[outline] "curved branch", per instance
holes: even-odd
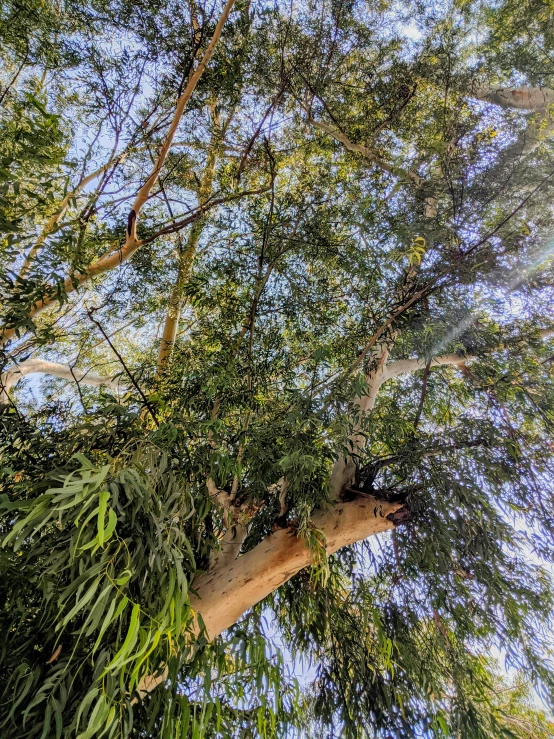
[[[362,431],[363,419],[374,407],[378,393],[383,384],[389,380],[400,375],[439,366],[460,366],[478,358],[474,355],[461,355],[453,353],[436,356],[429,362],[424,358],[417,358],[402,360],[397,360],[386,364],[389,354],[388,348],[381,346],[377,350],[375,358],[376,364],[374,369],[366,377],[368,388],[367,393],[354,399],[353,406],[354,411],[353,428],[348,439],[350,447],[346,456],[342,455],[338,457],[333,466],[330,479],[331,491],[331,498],[335,500],[339,499],[343,490],[351,486],[356,473],[356,458],[365,445],[365,436]],[[554,335],[554,329],[543,329],[539,331],[540,338],[547,339]]]
[[[40,359],[29,359],[4,371],[0,376],[0,403],[7,403],[8,399],[7,393],[16,383],[24,377],[31,374],[44,374],[87,385],[108,387],[113,390],[124,389],[118,377],[99,375],[85,371],[75,369],[69,365],[52,362]]]
[[[153,238],[142,241],[137,237],[137,222],[142,209],[158,179],[172,144],[186,106],[210,60],[221,35],[224,26],[231,10],[236,0],[227,0],[205,53],[194,72],[190,77],[184,91],[177,101],[171,124],[160,149],[151,173],[138,192],[128,216],[125,241],[122,247],[115,251],[111,250],[106,253],[81,273],[77,275],[71,275],[65,282],[65,289],[66,293],[72,292],[81,284],[95,276],[115,268],[128,259],[142,246]],[[36,315],[49,305],[58,301],[58,297],[50,297],[38,302],[36,306],[28,315]],[[15,329],[6,329],[0,335],[0,343],[4,342],[15,334]]]

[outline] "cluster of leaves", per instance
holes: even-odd
[[[149,173],[179,91],[212,32],[221,4],[92,0],[59,7],[25,0],[3,6],[0,29],[9,66],[0,124],[3,329],[32,333],[3,347],[2,367],[42,350],[50,358],[120,373],[132,389],[121,397],[49,381],[31,398],[16,391],[0,417],[0,627],[7,636],[0,654],[0,733],[7,737],[262,737],[308,735],[335,737],[529,737],[529,721],[548,733],[548,719],[533,711],[517,689],[507,705],[485,655],[499,647],[552,705],[551,580],[531,557],[554,561],[551,436],[554,419],[552,344],[542,340],[552,302],[552,262],[546,240],[552,221],[552,151],[547,141],[520,162],[528,119],[473,102],[466,92],[484,68],[494,83],[516,73],[543,82],[527,21],[550,51],[551,36],[541,3],[472,5],[305,0],[290,13],[288,3],[238,2],[179,128],[175,146],[138,224],[141,238],[184,217],[199,200],[203,175],[212,167],[210,199],[234,197],[196,222],[194,236],[177,232],[143,247],[121,268],[67,296],[62,282],[123,241],[131,199]],[[194,627],[188,594],[218,548],[222,518],[206,494],[208,477],[254,513],[242,552],[252,549],[277,526],[291,525],[307,540],[317,567],[294,578],[212,644]],[[479,359],[461,370],[434,366],[387,382],[358,432],[367,443],[356,461],[358,493],[401,501],[411,509],[412,522],[374,546],[352,547],[326,559],[323,535],[309,522],[313,509],[327,504],[332,462],[347,449],[353,422],[352,398],[369,392],[365,373],[375,367],[368,343],[390,352],[389,361],[451,353]],[[182,296],[180,329],[166,373],[156,374],[159,328],[175,285]],[[316,662],[316,677],[302,690],[286,670],[286,653]],[[168,669],[169,681],[139,701],[140,681]],[[57,295],[63,310],[30,315],[42,295]],[[42,233],[29,273],[18,280],[21,264]],[[97,169],[99,176],[79,191],[79,178]],[[413,21],[421,38],[406,38],[406,25]],[[81,307],[95,305],[95,324]],[[323,121],[339,138],[312,125]]]

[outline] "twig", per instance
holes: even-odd
[[[132,383],[135,388],[140,395],[154,422],[159,429],[159,423],[154,410],[147,398],[127,366],[123,358],[111,341],[108,334],[104,330],[100,323],[94,318],[93,314],[94,308],[87,309],[87,314],[91,321],[95,324],[118,359]]]

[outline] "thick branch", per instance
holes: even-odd
[[[365,443],[365,437],[362,430],[364,416],[373,410],[380,387],[388,378],[386,372],[386,364],[389,354],[388,348],[384,344],[378,348],[376,355],[376,365],[372,372],[366,376],[368,387],[366,394],[355,398],[353,411],[354,419],[353,428],[348,440],[349,444],[348,456],[339,456],[333,466],[330,479],[331,496],[332,500],[338,500],[343,490],[352,484],[356,471],[355,459],[359,454]]]
[[[384,381],[397,376],[401,374],[405,374],[417,371],[425,368],[428,364],[428,360],[424,358],[416,359],[398,360],[390,363],[386,366]],[[461,356],[457,354],[448,354],[439,356],[433,358],[430,363],[430,367],[449,365],[461,365],[474,359],[474,356]]]
[[[210,639],[214,639],[238,620],[244,613],[286,582],[301,570],[311,564],[311,554],[305,540],[298,537],[294,527],[287,527],[269,535],[250,551],[224,567],[201,576],[193,584],[196,595],[191,598],[190,604],[194,611],[200,615]],[[312,518],[312,523],[326,536],[326,553],[330,555],[342,548],[373,535],[395,528],[394,515],[402,506],[397,503],[387,503],[366,495],[347,502],[340,502],[334,507],[317,512]],[[150,676],[143,679],[136,690],[141,699],[167,678],[167,672],[165,668],[157,677]],[[198,622],[194,630],[199,633]]]
[[[471,95],[475,98],[498,106],[504,109],[516,109],[535,113],[527,123],[525,130],[521,132],[516,141],[508,146],[504,151],[500,160],[487,175],[491,181],[502,181],[506,176],[506,163],[512,160],[519,163],[537,149],[541,142],[551,137],[554,132],[554,118],[549,113],[549,108],[554,102],[554,90],[548,88],[520,87],[505,88],[489,84],[474,85]]]
[[[8,369],[0,375],[0,403],[7,403],[8,399],[7,393],[20,379],[30,374],[44,374],[88,385],[108,387],[113,390],[123,389],[120,379],[112,376],[103,376],[85,371],[75,369],[69,365],[61,364],[39,359],[28,359],[15,366]]]
[[[66,295],[75,291],[78,287],[87,282],[92,278],[103,274],[120,265],[136,252],[123,252],[121,248],[110,252],[91,265],[82,273],[73,274],[64,281],[64,291]],[[236,200],[249,195],[258,194],[264,191],[263,189],[246,191],[212,200],[204,204],[196,211],[186,217],[163,228],[139,242],[139,246],[145,245],[164,235],[177,232],[201,218],[208,210],[222,204]],[[28,313],[29,317],[33,317],[43,312],[46,308],[59,302],[58,291],[50,294],[38,301]],[[3,329],[0,335],[0,347],[16,333],[16,328]]]
[[[269,535],[253,549],[239,558],[229,567],[202,576],[193,584],[197,595],[191,601],[191,607],[201,615],[209,636],[213,639],[236,622],[243,613],[286,582],[302,569],[310,565],[311,557],[306,541],[298,537],[294,527],[288,527]],[[329,555],[344,547],[378,533],[395,528],[390,517],[402,506],[363,496],[352,501],[340,503],[327,510],[317,512],[312,518],[313,525],[324,533],[326,540],[326,551]]]
[[[250,518],[241,506],[235,506],[236,489],[229,493],[224,490],[218,489],[213,479],[210,476],[207,480],[208,493],[214,504],[221,509],[224,528],[219,538],[220,550],[213,550],[210,554],[209,570],[220,569],[230,564],[237,559],[250,527]]]
[[[425,368],[428,362],[425,358],[413,358],[415,359],[397,360],[387,364],[384,374],[383,382],[399,375],[415,372]],[[430,367],[443,366],[447,365],[454,366],[458,366],[479,358],[475,355],[461,355],[453,353],[434,357],[430,363]],[[538,337],[545,340],[551,338],[554,334],[554,329],[550,328],[546,328],[538,330]]]
[[[486,84],[482,84],[473,87],[471,91],[471,96],[481,100],[486,101],[504,108],[513,108],[521,110],[533,111],[545,113],[549,105],[554,104],[554,90],[542,87],[532,87],[528,86],[507,88],[498,85]]]

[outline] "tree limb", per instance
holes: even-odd
[[[295,528],[290,525],[267,536],[251,550],[226,566],[200,576],[193,584],[196,595],[191,597],[190,604],[196,615],[194,630],[196,634],[200,633],[198,614],[201,618],[209,639],[214,639],[233,624],[249,609],[289,580],[301,570],[311,564],[311,554],[306,540],[299,537]],[[367,496],[360,496],[349,502],[340,502],[334,507],[316,512],[312,518],[312,524],[326,536],[326,554],[330,555],[342,548],[373,535],[395,528],[394,516],[401,508],[400,503],[390,503]],[[138,696],[141,700],[167,678],[166,667],[156,676],[148,676],[142,679],[137,689]]]
[[[78,370],[67,364],[62,364],[40,359],[28,359],[4,371],[0,376],[0,405],[8,402],[7,392],[25,376],[32,374],[44,374],[93,386],[104,386],[116,391],[124,388],[119,377],[98,375],[87,371]]]
[[[472,97],[497,105],[503,108],[513,108],[521,110],[541,112],[545,113],[550,105],[554,104],[554,90],[548,88],[542,87],[520,86],[522,87],[504,87],[487,83],[472,86],[470,93]]]
[[[361,144],[357,144],[353,142],[342,132],[323,122],[314,120],[308,113],[308,122],[314,127],[326,133],[331,136],[337,141],[343,144],[347,150],[358,153],[384,171],[402,179],[410,181],[419,187],[425,184],[425,180],[412,170],[394,166],[388,163],[376,154],[369,148]]]
[[[115,268],[128,259],[141,247],[163,233],[172,232],[172,230],[163,229],[154,237],[142,241],[137,238],[137,222],[143,207],[147,200],[165,162],[187,104],[210,60],[221,35],[225,23],[236,0],[227,0],[212,37],[204,55],[193,74],[191,75],[184,91],[177,101],[174,114],[169,128],[158,154],[151,174],[138,191],[128,217],[125,241],[122,247],[116,251],[108,251],[79,275],[73,275],[66,280],[65,285],[66,293],[72,291],[92,277]],[[57,302],[57,298],[52,297],[41,300],[29,315],[35,315],[53,302]],[[15,333],[15,329],[6,329],[0,336],[0,341],[4,342]]]
[[[386,368],[384,381],[388,380],[401,374],[411,373],[425,368],[429,361],[424,358],[417,359],[397,360],[388,364]],[[462,365],[476,358],[472,355],[461,356],[454,353],[433,357],[429,364],[430,367],[449,365]]]

